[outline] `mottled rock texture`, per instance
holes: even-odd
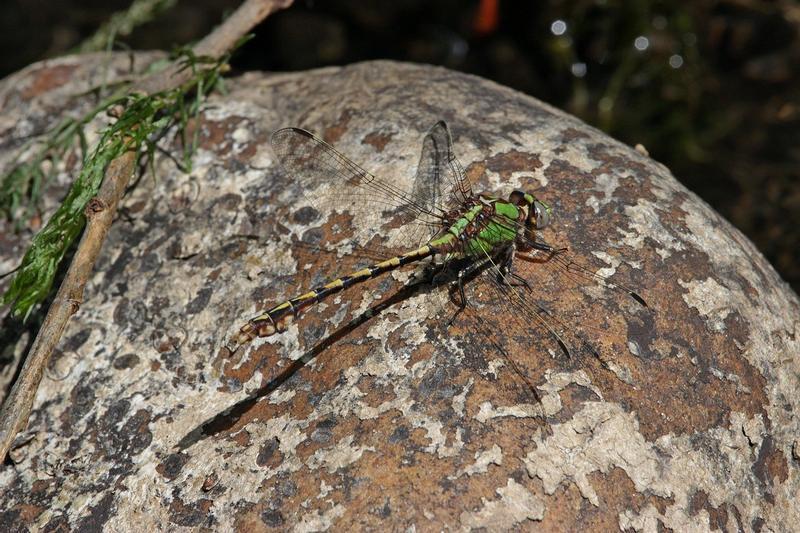
[[[156,179],[146,174],[126,197],[78,314],[73,318],[37,398],[26,437],[0,472],[0,521],[9,528],[143,530],[209,527],[242,530],[455,529],[632,530],[788,530],[800,524],[800,337],[798,299],[751,243],[672,177],[665,167],[546,104],[487,81],[434,67],[377,62],[291,74],[250,73],[227,81],[228,94],[213,97],[197,125],[199,148],[192,173],[182,173],[168,157],[158,159]],[[524,266],[533,295],[600,353],[599,359],[580,347],[567,359],[537,323],[509,335],[501,326],[515,317],[476,305],[447,325],[452,306],[436,316],[435,294],[401,289],[403,275],[386,276],[308,313],[297,329],[253,344],[230,357],[221,345],[256,310],[355,266],[356,261],[316,245],[358,242],[372,250],[393,227],[391,211],[365,230],[354,217],[309,209],[315,198],[300,197],[294,180],[275,166],[268,140],[273,129],[291,124],[312,129],[369,169],[402,187],[410,187],[425,131],[440,118],[450,123],[458,156],[479,189],[505,195],[516,186],[534,190],[555,208],[554,224],[541,235],[554,244],[567,245],[582,265],[640,291],[651,310],[544,263]],[[89,58],[68,58],[34,66],[2,83],[2,162],[16,154],[19,138],[91,104],[90,96],[68,97],[85,89],[87,73],[102,62]],[[26,237],[3,236],[0,262],[3,272],[17,263]],[[290,363],[318,340],[324,343],[305,366]],[[125,58],[116,58],[110,77],[124,74]],[[174,152],[178,143],[167,139],[163,147]]]

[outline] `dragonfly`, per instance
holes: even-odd
[[[635,291],[589,269],[568,258],[568,248],[550,245],[541,238],[541,230],[549,225],[553,217],[553,209],[531,191],[515,190],[506,197],[474,192],[472,184],[454,154],[452,137],[446,123],[440,120],[427,132],[412,188],[407,189],[370,173],[309,131],[293,127],[277,130],[270,139],[278,162],[287,174],[298,182],[311,207],[325,205],[338,212],[369,211],[377,221],[387,214],[399,218],[403,223],[391,239],[379,234],[387,249],[400,252],[309,289],[270,307],[247,321],[228,344],[232,352],[254,339],[283,333],[312,307],[343,291],[352,290],[370,280],[407,266],[428,260],[433,272],[451,272],[450,282],[458,301],[455,316],[470,304],[464,286],[479,277],[495,293],[494,303],[508,313],[518,332],[525,334],[537,326],[543,329],[566,356],[571,357],[576,343],[596,353],[591,343],[533,297],[532,281],[517,272],[516,265],[521,261],[542,265],[553,264],[569,276],[596,282],[615,292],[625,294],[640,306],[647,307],[645,300]],[[367,235],[381,232],[376,228],[368,228]],[[572,331],[571,342],[566,339],[565,331]]]

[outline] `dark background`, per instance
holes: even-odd
[[[274,15],[255,30],[256,36],[232,61],[237,70],[296,70],[381,58],[437,64],[487,77],[565,109],[628,144],[642,143],[654,158],[666,164],[677,177],[749,236],[796,291],[800,291],[800,118],[800,2],[793,0],[664,1],[564,0],[532,1],[476,0],[354,0],[298,1],[291,9]],[[0,6],[0,75],[4,76],[36,60],[72,51],[116,11],[128,8],[129,0],[81,1],[3,0]],[[161,0],[166,7],[154,20],[119,38],[118,45],[139,49],[165,49],[199,39],[240,3],[232,0]]]

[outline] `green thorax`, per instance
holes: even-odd
[[[482,257],[498,248],[512,244],[517,237],[518,227],[517,223],[520,213],[520,208],[514,204],[492,197],[485,196],[476,199],[475,203],[459,216],[456,220],[448,229],[446,234],[438,240],[445,242],[452,242],[457,239],[463,243],[461,250],[464,255]]]

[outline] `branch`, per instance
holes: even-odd
[[[105,172],[103,183],[97,194],[88,204],[85,211],[87,225],[71,264],[39,331],[19,376],[0,411],[0,463],[4,460],[17,434],[25,428],[45,368],[66,327],[68,319],[77,312],[82,302],[84,287],[92,271],[125,189],[134,172],[137,152],[131,149],[111,162]],[[194,55],[217,57],[228,51],[254,27],[270,14],[291,4],[294,0],[246,0],[235,12],[193,48]],[[178,87],[190,79],[192,72],[174,63],[166,70],[150,76],[137,83],[133,90],[149,94]]]

